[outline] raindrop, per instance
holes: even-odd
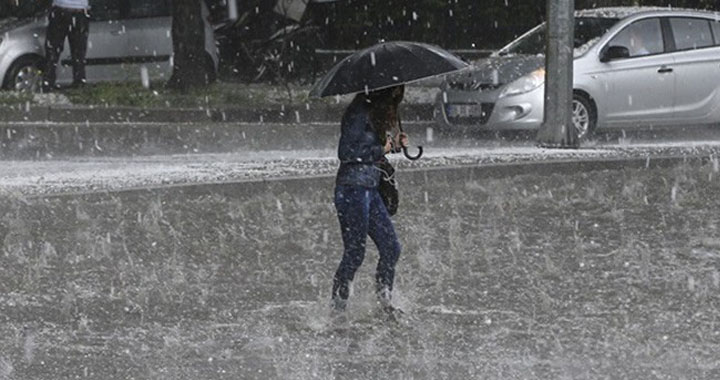
[[[453,11],[451,8],[449,11],[449,16],[452,17],[453,17]]]
[[[628,105],[632,106],[633,104],[633,102],[632,95],[628,95]]]
[[[688,288],[690,292],[694,292],[695,290],[695,280],[693,276],[689,276],[688,279]]]
[[[373,52],[371,52],[370,56],[371,64],[373,67],[376,66],[376,62],[375,53]]]
[[[434,140],[433,135],[434,130],[433,129],[432,127],[427,127],[426,130],[426,142],[431,142]]]
[[[150,89],[150,84],[148,68],[144,65],[143,64],[140,68],[140,73],[142,86],[146,89]]]
[[[237,1],[235,0],[231,0],[227,2],[228,12],[228,18],[231,20],[237,20],[238,16]]]
[[[301,121],[300,114],[298,110],[296,110],[295,113],[296,119],[296,123],[301,123]]]
[[[674,184],[671,190],[671,198],[672,202],[676,202],[677,198],[677,194],[678,188],[677,184],[678,183]]]
[[[448,101],[447,92],[445,91],[444,90],[442,94],[443,98],[443,103],[448,103]]]
[[[417,21],[418,17],[418,14],[415,12],[413,12],[412,16],[414,21]]]

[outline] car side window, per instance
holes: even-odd
[[[120,4],[121,0],[90,0],[89,4],[90,6],[90,17],[92,21],[106,21],[119,20],[121,17]]]
[[[709,21],[705,19],[695,18],[670,18],[670,23],[673,33],[675,45],[677,50],[689,50],[712,46],[713,42],[711,29]]]
[[[126,0],[128,3],[128,9],[127,18],[140,18],[163,17],[169,17],[171,12],[168,0]]]
[[[650,18],[637,21],[627,26],[621,31],[609,42],[609,46],[622,46],[628,49],[631,57],[636,57],[656,54],[664,52],[664,45],[661,28],[660,20],[657,18]]]
[[[720,45],[720,21],[710,21],[711,26],[713,32],[715,45]]]

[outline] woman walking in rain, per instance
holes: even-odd
[[[389,187],[390,191],[383,191],[384,198],[378,189],[382,175],[380,168],[390,166],[383,156],[399,147],[408,159],[415,160],[422,156],[422,147],[418,146],[418,155],[412,156],[407,152],[408,138],[402,131],[397,111],[404,94],[404,85],[422,79],[450,73],[469,67],[463,60],[438,47],[417,42],[397,41],[388,41],[379,43],[351,54],[336,65],[313,86],[309,93],[309,97],[324,97],[336,95],[357,94],[346,110],[342,120],[338,155],[341,162],[336,178],[335,201],[344,247],[343,255],[334,277],[332,292],[332,304],[335,310],[341,311],[346,308],[351,283],[365,256],[367,236],[371,238],[378,248],[379,256],[376,273],[376,290],[381,307],[393,320],[396,309],[390,304],[395,274],[395,268],[401,249],[385,201],[394,212],[398,200],[393,198],[393,187],[390,181],[383,181],[383,188]],[[398,130],[392,142],[387,136],[390,130]]]
[[[380,90],[358,94],[346,110],[342,119],[338,155],[341,162],[337,173],[335,192],[335,205],[340,225],[344,249],[343,255],[334,277],[332,292],[332,304],[335,311],[343,311],[346,306],[350,290],[350,283],[365,257],[367,236],[371,238],[377,247],[379,254],[376,275],[376,291],[382,310],[391,314],[396,310],[390,302],[395,274],[395,266],[400,255],[401,247],[387,209],[378,190],[378,186],[381,179],[381,171],[375,165],[385,159],[385,154],[394,150],[394,146],[408,147],[408,136],[404,133],[398,133],[395,141],[388,137],[390,130],[399,129],[398,106],[404,95],[404,86],[400,85]]]

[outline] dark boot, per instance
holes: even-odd
[[[398,321],[399,316],[403,314],[402,310],[392,305],[391,298],[391,290],[386,286],[379,286],[376,294],[380,308],[380,309],[384,316],[389,320],[396,322]]]

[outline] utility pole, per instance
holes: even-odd
[[[574,16],[574,0],[547,0],[547,30],[546,63],[544,103],[544,120],[537,135],[538,146],[548,148],[578,148],[579,144],[576,131],[572,121],[573,73]]]

